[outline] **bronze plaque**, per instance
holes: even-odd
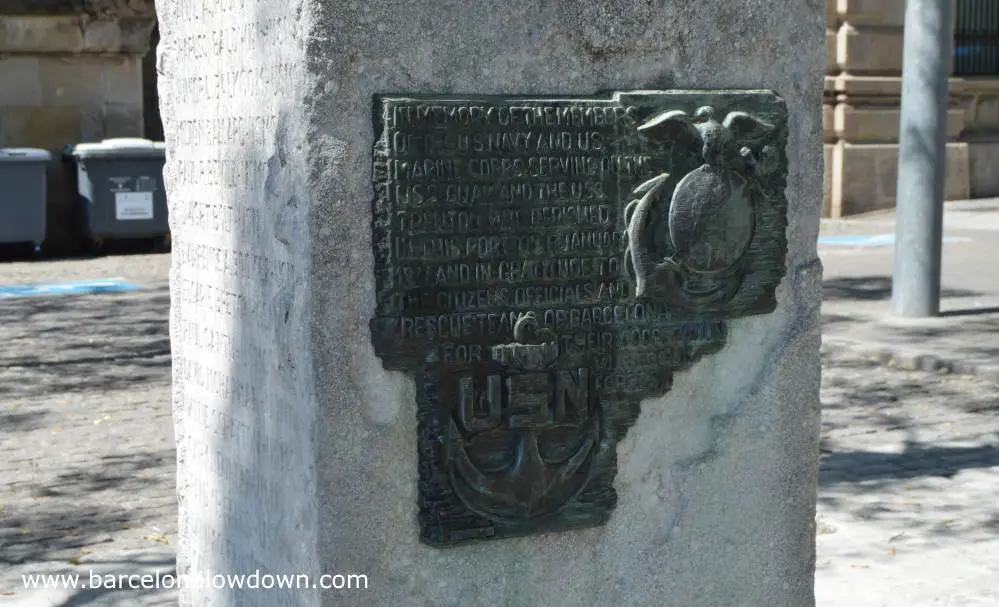
[[[376,96],[372,229],[378,300],[371,326],[373,343],[386,368],[411,373],[418,385],[419,516],[422,542],[437,546],[598,525],[606,521],[615,507],[616,447],[638,415],[641,400],[666,393],[675,373],[725,345],[727,318],[772,312],[786,254],[786,107],[779,97],[768,91],[639,91],[594,98]]]

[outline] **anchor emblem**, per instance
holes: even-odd
[[[474,512],[495,521],[517,522],[554,514],[563,508],[584,490],[589,479],[600,438],[599,415],[595,401],[591,400],[590,377],[587,369],[559,369],[559,347],[553,331],[538,328],[537,316],[530,312],[520,317],[514,328],[516,342],[492,347],[492,359],[502,365],[503,372],[479,379],[468,377],[459,380],[459,414],[451,417],[445,450],[452,488],[464,504]]]

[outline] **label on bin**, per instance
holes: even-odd
[[[115,192],[115,214],[117,220],[150,220],[154,218],[153,201],[153,192]]]

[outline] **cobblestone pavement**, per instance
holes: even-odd
[[[824,356],[822,462],[817,520],[818,548],[816,591],[819,607],[959,607],[999,606],[999,387],[980,378],[886,368],[852,354],[836,352]]]
[[[0,601],[35,607],[88,605],[175,604],[171,594],[108,593],[97,590],[26,591],[20,579],[21,573],[88,573],[91,569],[119,574],[172,569],[175,530],[174,455],[170,400],[170,368],[167,276],[170,258],[165,255],[135,255],[76,261],[0,264],[0,284],[107,278],[122,278],[146,287],[131,293],[0,300]]]
[[[891,238],[895,230],[894,213],[887,211],[859,218],[823,221],[819,250],[824,267],[824,291],[823,314],[825,339],[831,345],[844,346],[855,351],[861,349],[895,360],[901,365],[926,369],[945,368],[960,374],[972,374],[999,383],[999,264],[989,263],[996,255],[996,244],[999,240],[999,199],[947,203],[944,214],[944,241],[942,252],[941,317],[925,319],[903,319],[891,317],[890,310],[894,248]],[[828,239],[859,237],[889,238],[887,246],[832,245]]]
[[[176,529],[167,318],[167,255],[148,255],[61,262],[0,264],[0,284],[122,277],[147,287],[136,293],[0,300],[0,606],[175,605],[173,591],[26,590],[20,576],[26,573],[79,573],[115,574],[172,572]],[[817,594],[819,607],[909,607],[998,605],[999,595],[999,387],[981,378],[887,368],[839,349],[825,354],[823,444],[818,530]]]

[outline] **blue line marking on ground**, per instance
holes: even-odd
[[[33,297],[106,293],[134,291],[140,289],[138,285],[119,279],[95,280],[58,283],[24,284],[18,285],[0,285],[0,299],[27,297]]]

